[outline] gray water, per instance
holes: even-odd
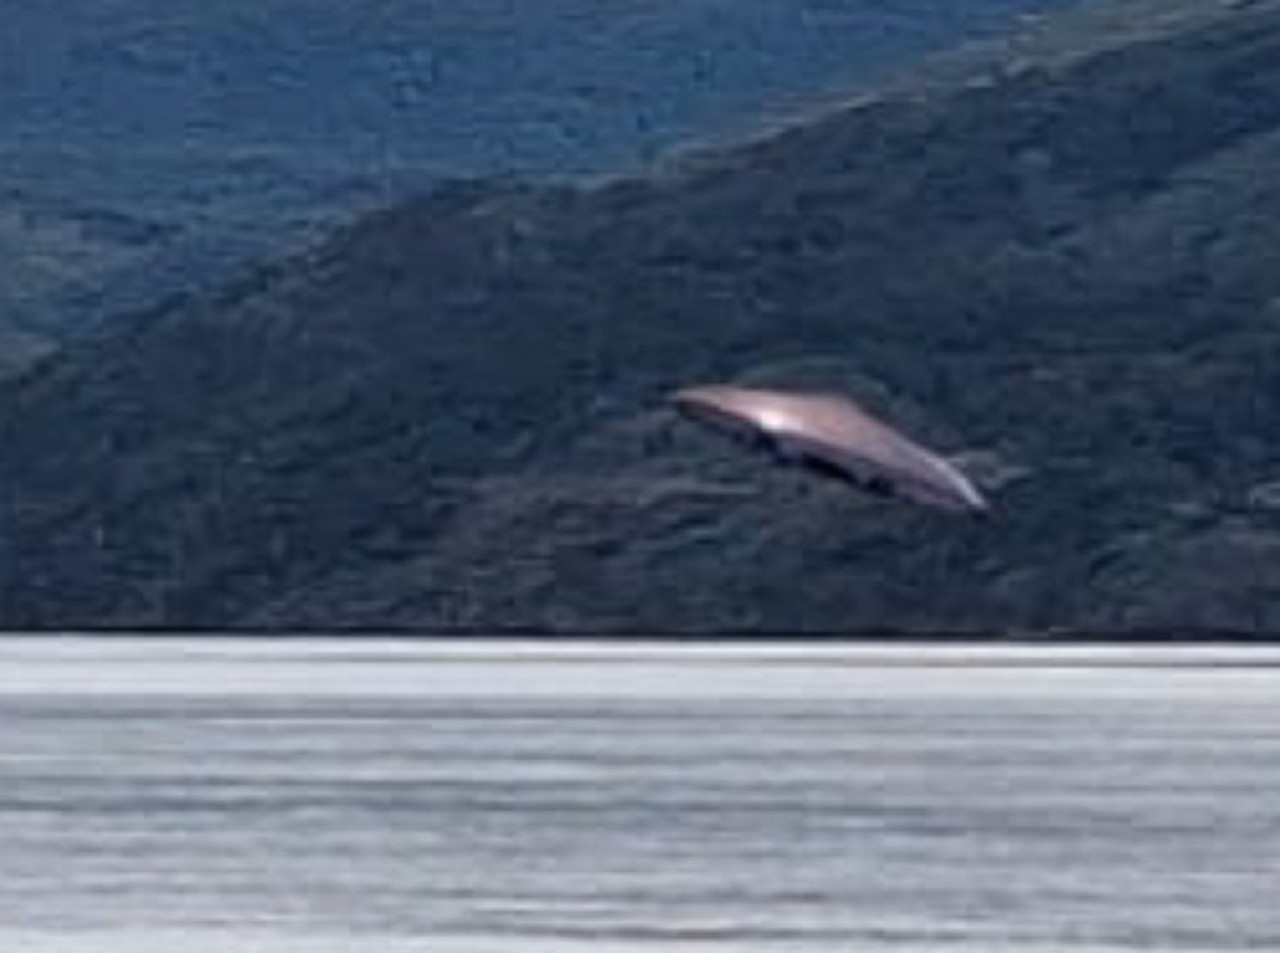
[[[770,648],[302,640],[288,641],[0,640],[0,950],[94,951],[540,951],[1077,951],[1280,950],[1280,651],[1236,649],[1061,649],[870,645]]]

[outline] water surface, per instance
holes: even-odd
[[[0,644],[0,948],[77,950],[538,951],[1004,951],[1251,950],[1280,948],[1280,915],[1272,900],[1280,858],[1280,651],[1262,649],[962,647],[893,645],[750,647],[456,642],[14,639]]]

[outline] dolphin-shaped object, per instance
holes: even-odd
[[[678,390],[673,396],[675,406],[691,418],[766,445],[784,459],[795,460],[835,474],[865,490],[880,495],[903,497],[926,505],[954,511],[987,511],[988,503],[967,477],[948,461],[907,438],[847,398],[835,394],[791,392],[726,385],[705,385]]]

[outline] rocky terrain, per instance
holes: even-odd
[[[1280,1],[1123,2],[1101,14],[1068,18],[1004,52],[832,108],[741,144],[592,185],[458,181],[365,218],[319,245],[217,290],[179,295],[39,364],[0,392],[0,623],[11,628],[403,629],[417,631],[1222,635],[1268,636],[1280,627]],[[961,460],[996,502],[989,518],[959,518],[874,499],[770,462],[676,418],[665,399],[673,387],[714,379],[841,389]]]

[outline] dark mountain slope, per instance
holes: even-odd
[[[12,627],[106,625],[822,631],[1183,630],[1267,633],[1280,624],[1280,493],[1280,384],[1280,3],[1224,6],[1130,40],[1015,62],[861,103],[679,169],[584,190],[462,183],[367,219],[311,254],[274,266],[222,294],[172,301],[99,342],[75,347],[3,392],[0,620]],[[723,376],[846,389],[966,460],[999,501],[991,520],[959,520],[867,500],[750,458],[675,420],[662,399],[671,386]]]
[[[8,345],[12,330],[55,340],[90,332],[105,318],[151,305],[169,292],[224,281],[247,263],[303,246],[337,224],[450,174],[575,174],[633,169],[658,152],[697,137],[728,134],[831,93],[874,81],[933,50],[1005,33],[1019,15],[1061,7],[1076,0],[899,0],[886,6],[858,0],[685,0],[674,2],[570,0],[342,0],[62,0],[55,4],[5,2],[0,46],[0,375],[21,364],[28,354]]]

